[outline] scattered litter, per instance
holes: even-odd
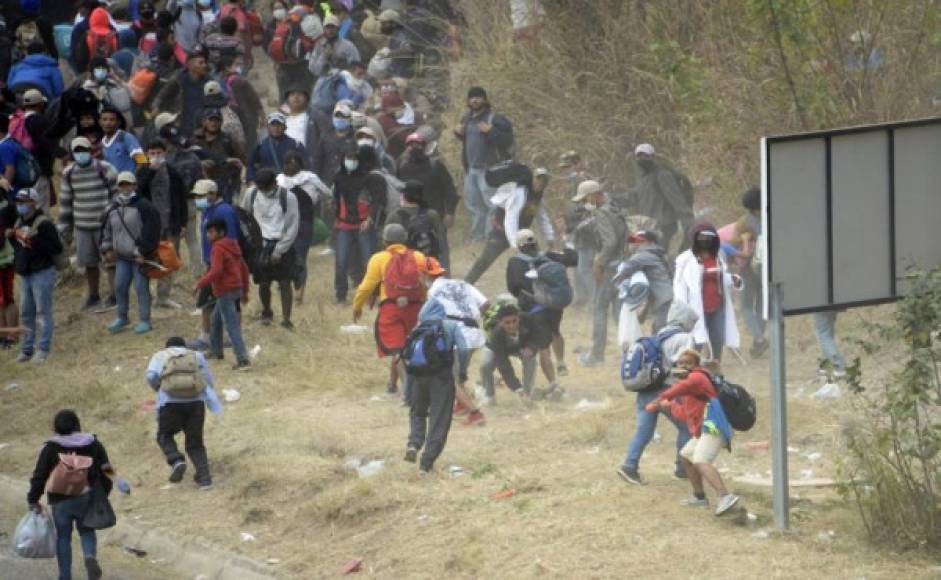
[[[585,451],[587,454],[592,455],[596,455],[600,453],[600,447],[596,446],[595,446]]]
[[[763,530],[758,530],[760,531],[757,531],[752,534],[752,538],[757,539],[767,539],[771,536],[770,535],[767,531]]]
[[[607,406],[607,401],[593,401],[586,399],[582,399],[575,405],[574,409],[577,411],[588,411],[605,409]]]
[[[807,480],[813,478],[814,473],[812,469],[803,469],[805,470],[801,470],[801,479]]]
[[[455,478],[460,477],[466,475],[470,473],[470,471],[458,465],[450,465],[448,468],[448,472],[451,478]]]
[[[770,449],[770,441],[751,441],[744,444],[744,449],[751,451],[764,451]]]
[[[12,391],[17,389],[21,386],[17,383],[9,383],[5,388],[6,391]]]
[[[261,347],[258,343],[252,347],[252,348],[249,353],[249,355],[251,360],[255,360],[257,358],[261,351]]]
[[[364,463],[360,458],[353,458],[344,463],[344,467],[351,470],[356,470],[361,478],[366,478],[374,475],[380,472],[384,467],[384,460],[374,460]]]
[[[168,490],[172,488],[174,486],[171,484],[166,484],[162,486],[161,485],[160,490]]]
[[[318,256],[329,256],[334,254],[334,250],[332,248],[328,247],[321,250],[318,254]]]
[[[750,512],[746,512],[746,518],[748,522],[753,523],[757,521],[758,519],[757,515]]]
[[[347,334],[363,334],[369,332],[369,327],[364,325],[354,324],[347,324],[340,327],[340,332]]]
[[[122,367],[120,366],[115,366],[113,370],[114,373],[120,372]]]
[[[828,531],[822,531],[818,533],[816,537],[817,541],[822,542],[830,542],[834,539],[836,535],[832,529]]]
[[[242,541],[245,542],[252,542],[256,540],[255,536],[252,534],[248,532],[241,532],[240,536]]]
[[[430,519],[430,518],[431,517],[426,514],[422,514],[417,518],[419,522],[420,521],[426,521]]]
[[[493,499],[497,500],[501,500],[508,499],[512,497],[516,494],[516,489],[509,489],[492,494]]]
[[[789,445],[787,449],[788,453],[799,453],[799,448],[791,447]]]
[[[359,572],[361,569],[363,561],[361,558],[356,558],[346,563],[340,570],[340,575],[347,575],[353,573]]]
[[[125,551],[139,558],[147,557],[147,551],[137,547],[128,545],[124,545],[123,548]]]
[[[120,492],[126,495],[130,495],[131,491],[131,487],[127,480],[122,478],[118,478],[115,482],[115,486],[117,487]]]
[[[376,395],[373,396],[369,398],[370,401],[378,402],[386,400],[382,396]]]
[[[194,309],[189,312],[189,315],[194,317],[203,315],[202,314],[202,310],[200,309]]]
[[[280,564],[281,560],[277,558],[267,558],[266,563],[270,565],[275,565]]]
[[[717,469],[719,473],[724,474],[730,472],[731,470],[729,467],[725,466],[721,467],[720,467]]]
[[[818,400],[833,399],[838,399],[841,395],[841,390],[839,385],[835,383],[826,383],[813,394],[813,398]]]
[[[10,446],[12,445],[9,443],[0,443],[0,450]]]
[[[205,574],[199,574],[193,579],[196,580],[210,580],[209,576]]]
[[[811,461],[816,461],[822,458],[822,454],[818,452],[813,452],[806,455],[806,458]]]
[[[239,401],[241,397],[240,392],[234,389],[224,389],[222,391],[225,402],[229,403],[233,403]]]

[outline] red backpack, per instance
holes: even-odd
[[[87,43],[90,57],[93,58],[97,56],[105,58],[109,58],[117,51],[118,45],[117,31],[110,29],[105,33],[101,33],[94,30],[89,30],[87,34]]]
[[[383,276],[383,283],[387,297],[390,301],[396,301],[401,307],[409,303],[419,303],[423,301],[425,292],[420,279],[418,263],[415,258],[415,253],[411,250],[406,250],[402,252],[390,252],[391,258],[385,269]]]
[[[255,46],[262,46],[264,37],[264,26],[260,18],[256,12],[252,11],[248,11],[238,5],[232,4],[226,4],[219,12],[219,20],[226,17],[232,17],[238,22],[238,34]]]
[[[31,152],[35,152],[35,146],[26,126],[26,119],[25,112],[21,109],[17,109],[14,114],[10,116],[8,134],[15,140],[20,143],[22,147]]]

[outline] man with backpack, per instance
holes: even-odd
[[[424,189],[422,183],[415,181],[410,181],[405,184],[401,197],[400,207],[386,219],[386,224],[396,223],[405,227],[408,234],[407,247],[417,250],[427,257],[440,258],[440,241],[438,235],[441,229],[441,220],[437,212],[424,206]]]
[[[641,309],[652,314],[652,334],[657,334],[666,323],[673,297],[673,282],[670,264],[665,249],[658,244],[658,234],[651,230],[642,230],[632,234],[628,237],[630,257],[619,264],[613,283],[619,287],[629,287],[634,276],[641,272],[649,289],[646,306]]]
[[[84,137],[76,137],[71,144],[73,162],[64,169],[62,174],[60,207],[58,217],[59,232],[65,241],[75,240],[77,266],[85,269],[88,294],[83,309],[93,309],[100,304],[99,289],[101,258],[99,250],[102,226],[102,216],[109,205],[116,188],[117,170],[107,161],[93,159],[91,142]],[[115,301],[113,283],[113,277],[109,276],[109,301]]]
[[[180,71],[167,81],[155,98],[153,105],[154,110],[162,112],[169,112],[177,115],[176,124],[182,137],[189,138],[197,127],[200,120],[198,116],[205,106],[205,84],[213,80],[209,74],[205,48],[199,47],[195,48],[187,54],[185,69]]]
[[[329,72],[330,64],[333,63],[339,69],[347,69],[352,62],[362,61],[359,52],[353,43],[339,36],[339,19],[333,14],[325,18],[323,22],[323,35],[315,44],[308,57],[310,71],[315,77],[319,77]]]
[[[379,312],[376,321],[376,338],[379,357],[391,356],[390,373],[387,394],[395,394],[398,390],[400,354],[408,336],[417,323],[418,315],[425,298],[425,290],[420,274],[427,269],[425,256],[405,246],[408,236],[405,228],[397,224],[388,224],[383,231],[384,250],[376,253],[369,260],[365,275],[356,292],[353,302],[353,317],[354,323],[360,320],[366,302],[378,291]]]
[[[347,105],[339,102],[334,109],[331,121],[332,129],[325,132],[316,144],[311,154],[312,164],[312,169],[327,185],[332,185],[344,165],[344,157],[351,147],[355,147],[357,143],[352,125],[352,109]]]
[[[214,379],[204,356],[200,353],[186,348],[184,339],[172,336],[166,341],[165,348],[152,356],[146,370],[145,377],[148,384],[157,394],[156,409],[158,422],[157,441],[170,467],[169,482],[176,483],[182,482],[187,466],[184,456],[178,448],[174,437],[181,431],[185,434],[185,450],[195,469],[194,480],[200,491],[208,491],[213,487],[207,454],[203,439],[206,408],[219,417],[224,411],[213,387]]]
[[[26,188],[16,193],[16,209],[18,218],[13,228],[6,230],[6,236],[13,243],[15,273],[20,276],[21,325],[26,328],[17,361],[23,363],[31,360],[35,363],[44,363],[49,356],[54,328],[53,296],[56,274],[56,257],[61,255],[64,250],[54,223],[39,207],[40,195],[36,189]],[[42,331],[39,339],[38,350],[34,352],[37,313],[41,317]]]
[[[622,464],[617,470],[618,475],[628,483],[639,485],[647,484],[639,472],[639,462],[646,447],[654,436],[660,411],[648,412],[645,407],[656,399],[663,390],[676,383],[678,379],[672,372],[673,366],[680,353],[696,346],[692,333],[698,318],[697,313],[683,302],[672,302],[666,325],[647,339],[641,339],[636,346],[627,351],[622,366],[622,381],[626,389],[636,392],[635,430]],[[686,479],[687,473],[679,453],[691,437],[685,423],[668,413],[664,413],[677,429],[675,478]]]
[[[410,428],[404,461],[415,462],[418,457],[418,452],[424,447],[419,466],[422,473],[429,473],[444,448],[450,428],[456,389],[463,389],[467,379],[469,352],[459,324],[447,318],[444,306],[433,298],[423,305],[418,317],[418,324],[410,333],[404,345],[402,356],[410,382]],[[457,385],[454,378],[455,356],[457,360]]]
[[[255,181],[257,172],[264,168],[270,169],[276,174],[283,171],[284,157],[289,151],[296,151],[305,156],[305,149],[293,139],[286,135],[286,116],[282,113],[278,111],[268,114],[268,135],[259,142],[249,156],[246,174],[246,181],[250,183]]]
[[[10,121],[10,135],[15,139],[32,155],[39,170],[39,174],[34,186],[41,195],[40,207],[47,212],[50,206],[56,204],[56,195],[51,181],[54,169],[55,159],[67,157],[67,151],[59,145],[59,141],[48,138],[50,124],[45,115],[47,100],[38,90],[32,89],[23,94],[23,113],[21,118],[17,112]]]
[[[226,16],[219,19],[219,30],[206,35],[204,42],[208,57],[207,61],[211,71],[215,74],[226,71],[237,58],[243,58],[246,62],[246,68],[250,68],[250,48],[244,45],[241,38],[237,35],[238,29],[238,22],[233,16]]]
[[[11,121],[10,117],[0,114],[0,174],[6,181],[10,188],[5,194],[9,203],[13,204],[15,194],[19,189],[34,186],[39,176],[39,168],[32,154],[15,139],[9,132]]]
[[[679,229],[681,236],[680,252],[689,247],[689,241],[684,233],[686,227],[691,225],[694,217],[693,208],[693,189],[689,179],[668,165],[656,155],[654,147],[646,142],[635,147],[635,155],[638,171],[636,182],[629,192],[631,203],[638,214],[648,216],[655,220],[662,235],[661,245],[669,251],[673,237]]]
[[[271,283],[278,282],[282,314],[282,327],[290,330],[294,328],[291,318],[293,299],[292,283],[296,264],[294,245],[298,230],[299,212],[297,199],[294,194],[277,185],[275,171],[264,167],[255,175],[255,185],[244,193],[242,200],[242,208],[254,217],[260,227],[263,243],[253,267],[254,282],[259,286],[259,295],[262,305],[262,325],[270,325],[274,319],[271,307]]]
[[[322,29],[317,14],[308,14],[304,6],[294,6],[283,20],[276,24],[273,36],[267,51],[275,65],[275,73],[279,96],[287,93],[290,87],[304,87],[308,92],[316,80],[308,69],[307,55],[311,50]],[[307,35],[303,23],[305,21],[315,24],[313,37]]]
[[[547,338],[545,329],[534,322],[531,316],[521,311],[514,301],[502,303],[498,303],[490,306],[492,313],[488,313],[489,324],[485,321],[488,332],[486,347],[483,351],[479,368],[482,384],[486,397],[484,405],[495,405],[495,389],[494,372],[498,370],[508,389],[519,396],[526,403],[544,394],[544,391],[534,391],[534,385],[539,346],[551,342],[551,336]],[[522,363],[522,381],[518,378],[510,357],[518,357]],[[561,390],[548,391],[561,395]]]

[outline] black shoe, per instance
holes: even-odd
[[[171,473],[168,480],[172,483],[178,483],[182,480],[186,470],[187,466],[185,462],[181,460],[174,463],[171,468]]]
[[[637,469],[628,469],[622,466],[616,470],[619,476],[628,483],[635,485],[647,485],[640,475]]]
[[[677,467],[673,473],[673,477],[678,480],[687,480],[688,476],[686,470],[681,467]]]
[[[398,386],[393,383],[389,383],[386,389],[386,393],[389,395],[394,395],[398,393]]]
[[[102,576],[102,571],[100,565],[95,557],[86,557],[84,561],[88,579],[91,580],[99,580]]]
[[[428,474],[432,472],[433,466],[429,465],[420,465],[419,469],[421,474],[423,475]]]
[[[405,462],[415,463],[417,459],[418,449],[411,446],[407,448],[404,458]]]
[[[239,371],[243,371],[249,369],[251,365],[249,360],[245,359],[246,360],[241,360],[237,362],[233,365],[232,370]]]
[[[294,327],[293,323],[289,320],[283,320],[281,324],[282,327],[288,330],[294,330],[295,327]]]
[[[263,315],[261,320],[261,324],[264,326],[269,326],[271,325],[273,321],[273,317],[271,316],[267,316]]]
[[[99,296],[89,296],[86,300],[81,310],[91,310],[97,307],[101,304],[101,300]]]

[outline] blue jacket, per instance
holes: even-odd
[[[16,93],[19,87],[34,87],[40,90],[47,99],[51,100],[61,95],[64,90],[64,81],[57,61],[51,57],[43,54],[31,54],[11,67],[7,80],[7,86]]]
[[[279,139],[275,140],[270,137],[266,137],[259,142],[251,153],[246,172],[246,181],[254,181],[256,172],[260,169],[267,167],[272,169],[279,174],[283,172],[284,158],[287,152],[294,150],[301,154],[302,158],[306,158],[305,148],[289,136],[285,135]]]
[[[433,298],[427,301],[419,312],[419,322],[438,320],[442,321],[444,330],[448,337],[449,342],[455,350],[458,358],[459,366],[458,376],[460,381],[463,382],[467,380],[467,369],[470,357],[470,353],[460,324],[447,318],[444,306],[437,300]]]
[[[216,204],[212,205],[201,214],[200,225],[203,261],[208,266],[210,262],[211,244],[206,235],[206,226],[211,220],[220,219],[225,221],[227,228],[227,238],[238,239],[239,224],[235,209],[229,204],[220,199]]]
[[[220,416],[223,412],[223,408],[213,388],[214,378],[202,353],[196,353],[199,367],[207,382],[207,387],[199,397],[190,399],[172,397],[160,389],[160,375],[171,354],[186,351],[186,347],[172,347],[160,351],[153,355],[148,365],[145,376],[147,382],[158,394],[156,407],[158,410],[167,404],[202,401],[213,414]]]

